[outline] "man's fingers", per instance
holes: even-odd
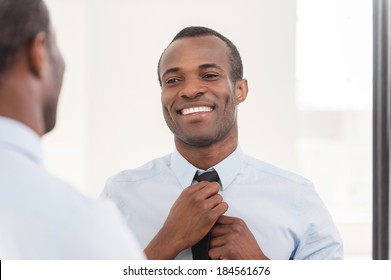
[[[217,220],[216,224],[223,225],[228,225],[242,222],[242,220],[238,218],[224,215],[223,215]]]
[[[219,237],[214,237],[212,236],[210,243],[210,249],[215,248],[223,246],[227,244],[227,242],[226,238],[222,237],[223,236]]]
[[[202,181],[202,182],[192,185],[185,189],[185,191],[187,191],[192,194],[193,193],[200,192],[200,196],[201,194],[203,198],[207,198],[217,193],[220,189],[220,185],[216,182],[210,182]]]
[[[207,200],[211,207],[210,207],[211,209],[217,206],[223,201],[223,197],[219,194],[215,194],[211,196],[207,199]]]
[[[213,260],[221,260],[226,259],[228,258],[224,257],[224,248],[222,247],[215,247],[217,248],[212,248],[208,251],[209,257]]]
[[[196,192],[202,189],[207,185],[208,185],[208,182],[202,181],[204,182],[201,182],[191,185],[184,190],[187,190],[192,193],[195,192]]]
[[[220,203],[212,209],[210,210],[211,214],[212,215],[216,217],[216,220],[218,219],[217,217],[221,216],[224,213],[228,210],[228,204],[224,201]]]
[[[212,229],[211,230],[211,237],[213,238],[217,238],[221,236],[226,235],[228,233],[232,232],[232,229],[230,225],[214,225]]]
[[[205,182],[207,183],[201,191],[202,191],[205,197],[206,198],[207,198],[217,193],[220,189],[220,185],[216,182]]]
[[[213,237],[217,237],[225,235],[232,233],[239,234],[239,235],[244,231],[242,230],[247,228],[247,227],[245,223],[242,219],[234,217],[232,217],[221,215],[217,220],[215,224],[211,230],[211,236]]]

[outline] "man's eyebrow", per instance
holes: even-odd
[[[206,63],[201,65],[197,68],[201,69],[214,68],[221,70],[223,70],[222,67],[216,64],[212,63]],[[179,67],[172,67],[174,68],[170,68],[163,72],[162,77],[163,77],[168,74],[172,73],[176,73],[181,71],[181,68]]]
[[[163,77],[168,74],[172,73],[176,73],[180,71],[182,69],[178,67],[172,67],[174,68],[170,68],[165,71],[162,75],[162,77]]]
[[[205,63],[207,64],[203,64],[199,66],[199,69],[214,68],[221,70],[223,70],[222,67],[216,64],[212,63]]]

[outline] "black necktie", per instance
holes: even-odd
[[[197,243],[192,247],[192,251],[193,259],[196,260],[208,260],[210,259],[208,253],[210,245],[210,233],[209,231],[205,237],[204,237]],[[203,181],[214,182],[218,181],[219,177],[216,171],[212,170],[214,171],[211,171],[205,172],[200,175],[195,175],[194,179],[199,182]]]

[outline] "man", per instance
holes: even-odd
[[[206,258],[215,259],[343,259],[342,243],[337,230],[329,214],[309,181],[263,162],[244,155],[238,143],[237,106],[246,99],[248,89],[247,82],[243,77],[243,68],[239,52],[230,40],[213,30],[202,27],[188,27],[179,32],[163,53],[158,64],[158,73],[162,91],[161,97],[163,113],[168,126],[175,136],[176,149],[172,154],[156,159],[136,170],[126,170],[110,178],[107,183],[103,194],[115,201],[143,246],[148,259],[198,259],[198,244],[206,244]],[[217,171],[217,182],[207,182],[197,178],[201,173],[211,174]]]
[[[57,104],[62,82],[65,65],[57,46],[54,32],[51,26],[48,11],[42,0],[0,0],[0,185],[0,256],[5,259],[142,259],[146,257],[113,204],[107,201],[94,201],[83,196],[68,184],[50,175],[42,165],[42,155],[39,138],[53,129],[55,125]]]

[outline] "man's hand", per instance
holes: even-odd
[[[209,255],[211,259],[238,260],[263,260],[268,259],[263,253],[253,235],[244,221],[238,218],[226,216],[221,216],[217,221],[211,232],[211,241]]]
[[[179,252],[194,245],[207,234],[220,216],[227,211],[228,207],[227,203],[223,202],[223,198],[218,192],[220,188],[219,184],[215,182],[205,182],[205,181],[190,186],[182,191],[180,195],[173,205],[165,222],[161,229],[144,251],[148,259],[174,259]]]

